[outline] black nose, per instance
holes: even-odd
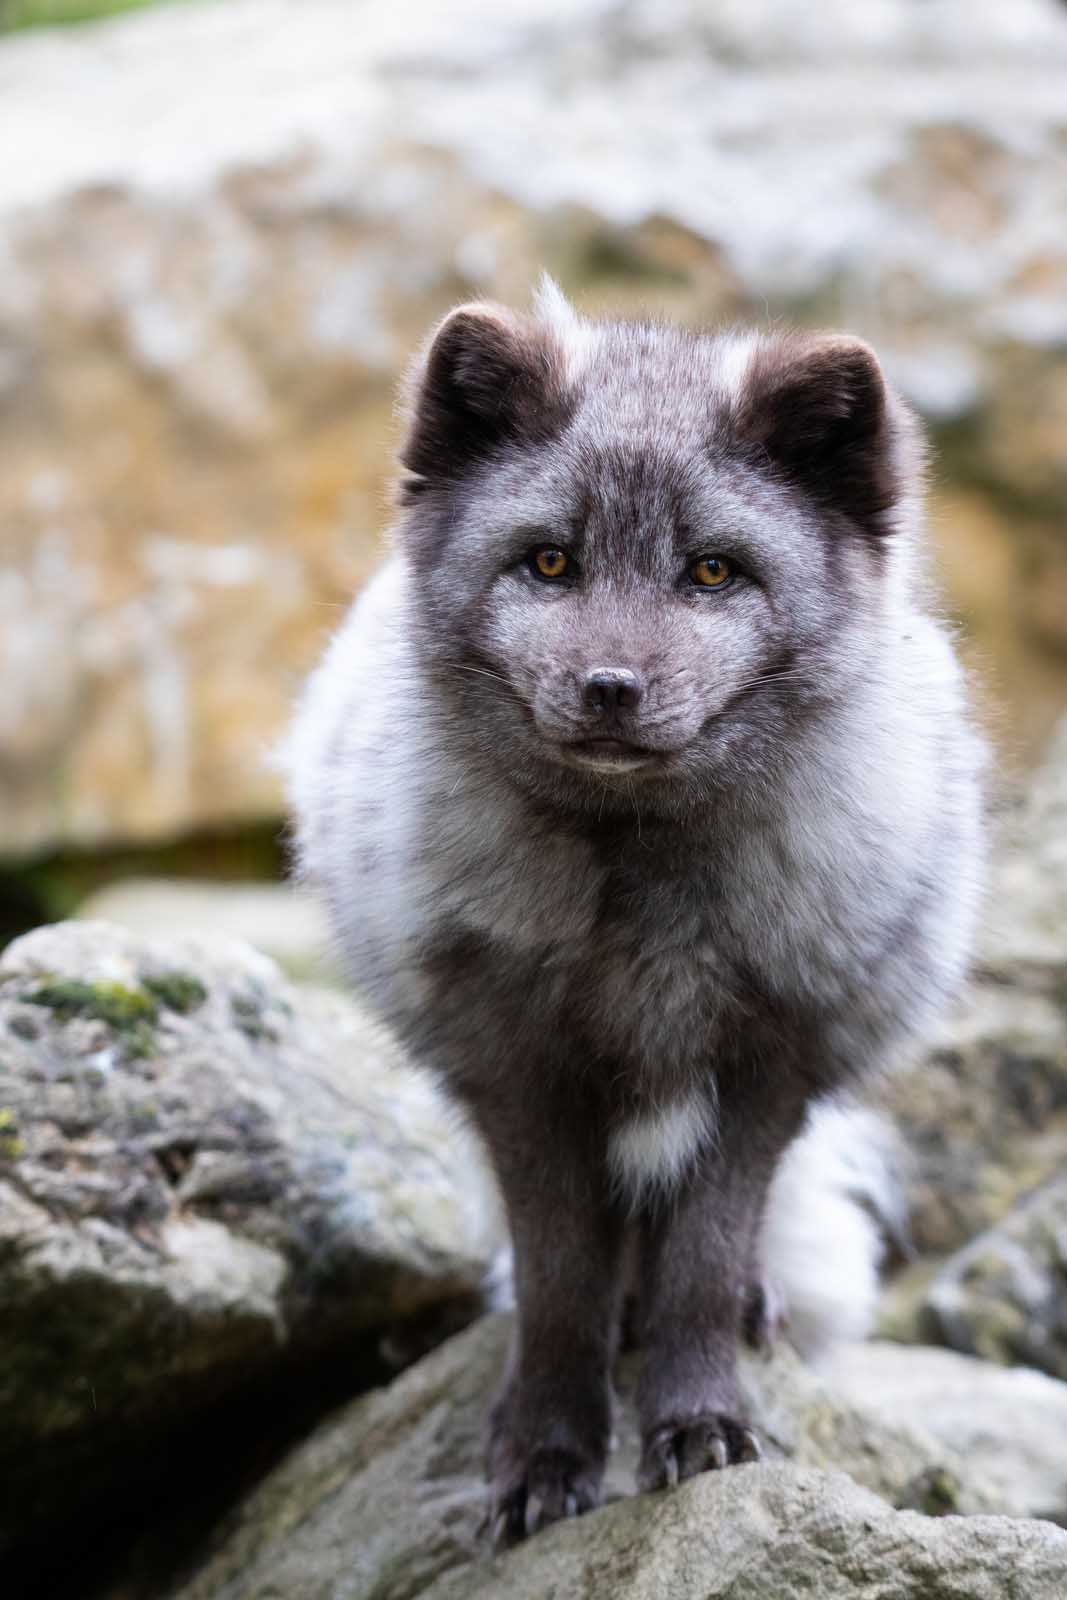
[[[643,697],[644,685],[641,679],[631,670],[619,668],[598,668],[592,670],[586,677],[584,687],[584,700],[588,709],[601,713],[635,709]]]

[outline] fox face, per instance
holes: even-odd
[[[412,384],[401,539],[412,581],[421,658],[468,731],[519,784],[558,804],[603,810],[639,794],[650,809],[677,810],[787,755],[813,713],[847,691],[850,677],[865,668],[898,576],[919,457],[910,420],[888,390],[874,355],[858,341],[823,335],[694,335],[661,326],[581,323],[560,298],[527,319],[490,305],[459,308],[436,332]]]

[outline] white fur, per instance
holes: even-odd
[[[722,390],[731,401],[739,398],[743,392],[745,379],[756,343],[751,335],[737,335],[722,341],[718,352],[719,380]]]
[[[554,333],[563,358],[568,383],[577,383],[588,366],[600,341],[600,335],[596,324],[582,318],[566,298],[556,281],[548,273],[543,273],[533,300],[533,309],[535,318]]]
[[[629,1119],[614,1129],[608,1139],[607,1158],[610,1171],[618,1189],[635,1204],[655,1191],[670,1192],[715,1130],[710,1104],[694,1098],[668,1105],[649,1114]]]
[[[879,1287],[879,1268],[886,1238],[903,1232],[903,1188],[899,1177],[904,1149],[894,1129],[874,1112],[855,1106],[830,1102],[815,1108],[806,1128],[786,1154],[771,1186],[763,1232],[763,1262],[769,1281],[784,1297],[790,1340],[809,1361],[818,1362],[833,1342],[861,1340],[871,1332]]]

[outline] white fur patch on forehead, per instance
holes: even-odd
[[[543,272],[533,298],[534,313],[538,320],[546,324],[555,332],[561,336],[578,327],[580,320],[575,309],[566,298],[560,286],[547,272]]]
[[[752,336],[746,333],[722,337],[716,344],[716,353],[719,385],[727,399],[737,399],[742,395],[751,359],[755,346]]]
[[[659,1192],[666,1195],[676,1186],[703,1147],[714,1137],[716,1121],[712,1101],[695,1095],[654,1111],[628,1119],[613,1129],[608,1139],[607,1160],[612,1178],[622,1193],[635,1205]]]
[[[596,325],[582,318],[566,298],[557,282],[547,273],[543,273],[534,296],[533,307],[536,320],[549,329],[554,336],[564,359],[566,381],[576,383],[587,369],[601,339],[601,334]]]

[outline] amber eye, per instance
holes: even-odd
[[[550,580],[560,579],[571,570],[571,560],[564,551],[556,547],[543,547],[532,552],[529,560],[531,568],[539,577]]]
[[[690,580],[696,585],[709,588],[722,588],[730,582],[735,574],[734,566],[726,557],[715,555],[709,555],[693,563],[689,569]]]

